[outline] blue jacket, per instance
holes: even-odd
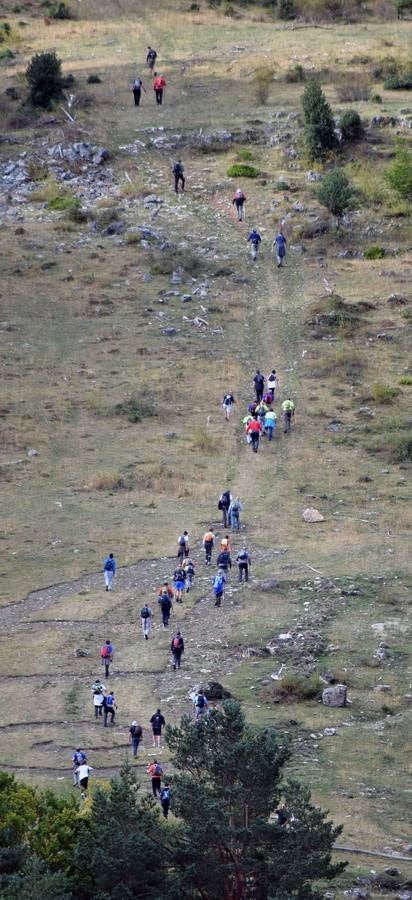
[[[114,574],[116,571],[116,563],[114,558],[111,559],[109,555],[105,560],[104,563],[104,571],[113,571]]]
[[[247,241],[252,241],[252,243],[254,243],[259,244],[261,241],[261,237],[258,231],[254,229],[253,229],[248,238]]]

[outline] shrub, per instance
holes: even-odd
[[[237,158],[243,162],[250,161],[254,158],[253,152],[248,149],[244,149],[242,148],[238,150],[237,154]]]
[[[388,90],[412,90],[412,70],[408,71],[403,74],[395,75],[388,78],[384,83],[384,88]]]
[[[303,94],[302,101],[305,123],[305,141],[308,154],[311,160],[321,159],[330,151],[337,147],[337,140],[334,129],[335,125],[330,107],[323,93],[319,84],[315,79],[311,79],[308,83]]]
[[[47,178],[48,174],[48,169],[47,165],[43,160],[32,158],[27,161],[26,166],[27,174],[31,182],[39,182],[43,181]]]
[[[298,63],[290,66],[285,75],[285,81],[289,83],[299,83],[305,81],[305,73],[304,69],[302,65]]]
[[[278,12],[278,18],[285,20],[293,20],[296,16],[297,12],[294,0],[279,0],[277,8]]]
[[[7,22],[4,22],[0,23],[0,43],[1,43],[10,38],[12,31],[11,25]]]
[[[88,220],[88,214],[87,210],[83,209],[78,205],[70,206],[67,210],[67,219],[75,224],[85,224]]]
[[[336,91],[338,99],[342,102],[359,101],[365,101],[369,100],[370,94],[370,83],[368,78],[364,75],[359,75],[357,72],[342,78],[336,85]]]
[[[11,100],[13,101],[17,101],[21,98],[18,92],[15,87],[8,87],[5,92],[6,96]]]
[[[406,13],[412,13],[412,0],[395,0],[395,4],[398,17],[399,19]]]
[[[234,163],[227,171],[227,176],[235,178],[241,177],[248,178],[256,178],[259,174],[258,170],[253,166],[247,164],[239,163]]]
[[[262,67],[257,70],[254,76],[254,84],[256,100],[261,105],[265,105],[267,102],[271,85],[273,81],[274,72],[272,67]]]
[[[125,416],[129,422],[136,423],[141,421],[145,418],[152,417],[157,415],[154,400],[150,396],[141,394],[135,394],[126,400],[118,403],[113,408],[113,413],[118,416]]]
[[[48,208],[55,211],[62,211],[80,207],[80,200],[75,197],[56,197],[48,202]]]
[[[382,404],[388,404],[392,403],[395,398],[399,395],[400,391],[399,389],[386,385],[382,383],[375,383],[372,387],[372,396],[375,402]]]
[[[90,84],[98,84],[102,82],[102,80],[98,74],[90,74],[87,79],[87,83]]]
[[[368,260],[382,259],[385,255],[385,251],[384,248],[377,246],[371,246],[364,251],[363,257]]]
[[[219,446],[215,436],[210,431],[207,427],[199,426],[192,431],[191,447],[194,450],[209,454],[213,454],[217,452]]]
[[[412,154],[404,143],[399,142],[397,146],[395,159],[390,168],[385,173],[385,179],[394,190],[406,199],[412,197]]]
[[[380,94],[376,93],[373,93],[370,98],[371,102],[378,103],[378,104],[382,103],[382,97]]]
[[[375,63],[372,69],[372,75],[377,80],[383,80],[391,76],[398,74],[399,68],[399,62],[392,56],[388,56],[382,58],[379,62]]]
[[[123,490],[127,487],[125,479],[120,473],[113,471],[104,471],[97,473],[95,477],[91,479],[87,486],[87,489],[92,491],[94,490],[98,491],[103,490],[114,491]]]
[[[406,462],[412,460],[412,435],[406,437],[400,438],[393,448],[390,457],[391,461],[396,462]]]
[[[30,98],[33,105],[47,108],[53,101],[61,98],[63,91],[63,79],[61,69],[61,61],[53,50],[41,53],[36,54],[31,60],[26,70],[26,76],[30,89]]]
[[[329,211],[339,219],[350,206],[352,198],[352,189],[344,173],[340,169],[336,169],[326,175],[316,193],[316,195],[321,204],[325,206]]]
[[[363,134],[363,129],[361,119],[357,111],[355,110],[347,110],[342,114],[340,121],[340,125],[342,136],[345,141],[352,141],[359,140]]]
[[[399,384],[402,385],[408,386],[412,385],[412,376],[406,375],[404,376],[402,376],[399,380]]]
[[[16,55],[15,52],[8,48],[0,51],[0,62],[8,62],[13,59],[14,59]]]
[[[325,685],[321,680],[318,674],[314,673],[310,676],[301,676],[291,673],[284,676],[273,686],[273,691],[276,697],[286,700],[290,699],[303,700],[315,699],[319,697]]]
[[[50,8],[49,15],[51,18],[61,20],[68,20],[72,18],[71,12],[64,1],[62,0]]]

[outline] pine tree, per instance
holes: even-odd
[[[326,175],[317,192],[317,199],[334,215],[340,219],[346,209],[350,208],[352,197],[352,190],[348,180],[343,172],[337,168]]]
[[[287,744],[279,744],[274,729],[254,730],[247,726],[239,703],[227,700],[220,711],[215,710],[197,723],[185,716],[179,727],[167,727],[167,740],[177,772],[173,779],[173,811],[183,828],[175,834],[173,873],[176,889],[165,896],[185,898],[208,900],[264,900],[297,897],[313,898],[320,896],[312,886],[313,880],[333,878],[343,866],[331,864],[331,847],[340,830],[325,820],[325,814],[311,805],[309,793],[296,784],[282,785],[282,770],[290,754]],[[286,799],[290,816],[288,828],[282,827],[271,817],[282,796]]]
[[[26,78],[30,87],[30,98],[33,105],[48,108],[53,101],[58,100],[62,97],[64,81],[61,69],[61,61],[57,56],[55,51],[47,51],[33,56],[26,70]]]
[[[311,160],[322,159],[330,151],[337,148],[338,142],[335,133],[335,125],[331,109],[325,97],[319,84],[315,79],[311,79],[305,89],[302,98],[302,104],[305,122],[305,141],[308,154]]]

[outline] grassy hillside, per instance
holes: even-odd
[[[408,667],[410,403],[411,203],[398,197],[382,178],[394,155],[396,133],[410,139],[409,93],[383,89],[388,56],[407,64],[412,25],[401,21],[382,21],[302,27],[245,10],[237,20],[207,9],[195,14],[165,3],[161,16],[150,4],[96,4],[91,0],[75,7],[76,19],[46,24],[41,7],[2,8],[13,31],[5,44],[17,55],[0,67],[0,107],[4,124],[0,153],[2,231],[0,472],[2,483],[1,765],[28,779],[69,788],[71,747],[86,745],[99,778],[113,774],[124,755],[131,718],[147,722],[159,702],[170,722],[191,708],[187,693],[202,680],[216,679],[243,702],[251,723],[271,723],[290,734],[297,751],[291,768],[345,827],[344,842],[365,848],[407,852],[407,743],[410,738],[410,671]],[[305,159],[299,103],[304,84],[285,81],[287,70],[299,61],[307,75],[317,71],[335,114],[356,107],[365,125],[365,138],[345,148],[340,161],[356,191],[354,207],[340,229],[314,196],[323,169]],[[223,610],[213,608],[210,573],[204,569],[200,540],[211,522],[221,537],[217,499],[226,487],[243,498],[242,533],[234,538],[234,553],[247,541],[253,560],[251,585],[238,588],[234,572]],[[156,624],[152,641],[141,640],[139,612],[145,598],[155,607],[159,583],[174,572],[177,536],[187,527],[197,568],[196,587],[173,616],[185,634],[187,648],[182,672],[175,676],[168,664],[170,637]],[[279,372],[281,389],[276,405],[290,393],[297,406],[293,434],[280,433],[255,456],[244,442],[241,425],[256,368]],[[54,47],[74,80],[71,124],[61,108],[37,114],[26,104],[25,66],[33,53]],[[90,683],[99,671],[98,648],[108,635],[116,646],[114,688],[119,704],[118,726],[105,732],[92,718]],[[246,224],[236,223],[231,199],[238,182],[227,176],[228,167],[246,155],[260,173],[254,181],[239,180],[248,198]],[[318,676],[327,674],[348,683],[350,706],[336,710],[320,705]],[[147,43],[154,45],[168,83],[164,106],[157,109],[144,63]],[[289,247],[286,269],[277,272],[270,249],[274,232],[284,220]],[[80,141],[107,148],[111,156],[102,167],[69,154]],[[113,594],[102,590],[102,559],[112,549],[120,567]],[[266,105],[257,102],[255,71],[270,64],[274,69]],[[170,166],[179,155],[186,164],[187,194],[175,198]],[[247,253],[248,227],[257,224],[262,231],[262,255],[254,267]],[[347,80],[368,86],[370,100],[341,100]],[[132,105],[131,82],[140,71],[147,90],[139,110]],[[228,389],[236,396],[234,422],[225,424],[220,400]],[[301,519],[305,506],[318,508],[325,521],[311,526]],[[56,198],[80,200],[80,210],[50,208]],[[138,766],[143,774],[151,748],[148,731]],[[298,694],[301,677],[316,685],[311,698]],[[384,258],[369,260],[362,255],[371,245],[384,248]],[[270,677],[284,663],[284,692]],[[395,117],[393,124],[370,125],[372,116]],[[275,576],[280,587],[268,592],[261,583]],[[276,636],[290,630],[294,637],[283,645]],[[87,83],[90,74],[99,74],[101,84]]]

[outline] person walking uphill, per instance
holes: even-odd
[[[153,72],[157,57],[157,52],[149,45],[147,49],[148,49],[148,51],[146,59],[147,64],[151,72],[152,71]]]
[[[177,631],[176,634],[172,640],[171,645],[172,658],[173,662],[172,661],[173,670],[180,669],[181,665],[181,657],[184,651],[184,643],[183,638],[180,631]]]
[[[164,818],[168,818],[169,809],[171,800],[171,789],[168,781],[165,781],[164,787],[160,790],[160,801]]]
[[[92,686],[94,713],[96,718],[102,715],[103,709],[104,692],[107,690],[105,686],[98,677]]]
[[[251,251],[252,259],[255,261],[257,258],[260,242],[261,244],[261,236],[257,228],[253,228],[246,241],[251,243]]]
[[[157,105],[162,105],[163,99],[163,93],[166,86],[166,81],[164,77],[156,72],[154,73],[153,88],[155,92],[156,100]]]
[[[239,577],[239,582],[242,582],[244,577],[245,582],[247,582],[249,578],[249,569],[251,565],[251,559],[249,555],[248,551],[245,546],[236,556],[236,561],[238,565]]]
[[[295,408],[294,402],[288,397],[281,405],[282,413],[283,417],[284,429],[283,429],[285,434],[291,431],[291,423],[294,418]]]
[[[105,677],[109,679],[110,669],[110,665],[113,663],[114,649],[109,639],[107,639],[104,644],[101,648],[101,661],[104,666],[105,670]]]
[[[249,424],[248,424],[246,428],[246,433],[251,437],[252,448],[253,452],[257,453],[259,446],[259,438],[262,431],[262,426],[257,417],[253,417]]]
[[[203,540],[203,545],[205,552],[205,564],[210,566],[211,562],[212,552],[214,544],[214,534],[212,526],[205,534]]]
[[[134,97],[134,106],[140,106],[141,92],[142,90],[146,93],[143,83],[141,79],[137,77],[133,83],[132,90]]]
[[[153,795],[156,800],[158,794],[160,797],[161,787],[161,778],[163,774],[163,770],[160,764],[155,759],[148,767],[146,771],[151,777],[152,789]]]
[[[229,523],[229,508],[233,498],[231,494],[228,490],[221,494],[218,503],[218,508],[222,513],[222,524],[224,528],[227,528]]]
[[[113,692],[111,692],[106,697],[105,695],[103,705],[104,719],[104,727],[107,727],[107,720],[109,713],[111,716],[111,724],[114,724],[115,715],[117,708],[117,706]]]
[[[112,591],[113,581],[115,576],[116,570],[116,562],[113,553],[110,553],[108,557],[104,560],[104,575],[105,587],[106,591]]]
[[[241,189],[237,189],[233,198],[232,204],[236,206],[237,215],[238,221],[242,221],[243,219],[244,204],[245,204],[247,199],[244,193]]]
[[[177,556],[180,562],[183,563],[184,558],[189,557],[189,536],[187,530],[185,530],[178,540],[178,551]]]
[[[129,731],[129,741],[132,746],[133,757],[137,758],[138,748],[143,735],[143,730],[140,724],[139,724],[134,720],[131,724]]]
[[[164,628],[168,628],[174,594],[167,581],[165,581],[159,592],[158,601],[161,610],[163,626]]]
[[[159,707],[156,712],[151,716],[150,723],[152,728],[153,738],[153,747],[161,748],[161,738],[162,730],[166,724],[165,719],[161,712]]]
[[[286,254],[286,240],[281,229],[275,237],[272,245],[274,249],[276,254],[277,264],[278,268],[283,266],[284,261]]]
[[[150,633],[152,622],[152,611],[146,602],[141,610],[140,616],[141,616],[142,631],[144,639],[148,641]]]
[[[234,500],[233,498],[229,508],[230,522],[232,530],[240,531],[240,513],[243,508],[239,497],[237,496]]]
[[[181,185],[182,193],[184,193],[186,180],[184,174],[184,167],[180,158],[174,165],[172,170],[174,178],[174,189],[176,194],[180,193],[179,192],[179,181]]]
[[[263,397],[265,381],[264,375],[261,374],[260,370],[257,370],[254,379],[254,387],[256,398],[257,403],[261,402]]]

